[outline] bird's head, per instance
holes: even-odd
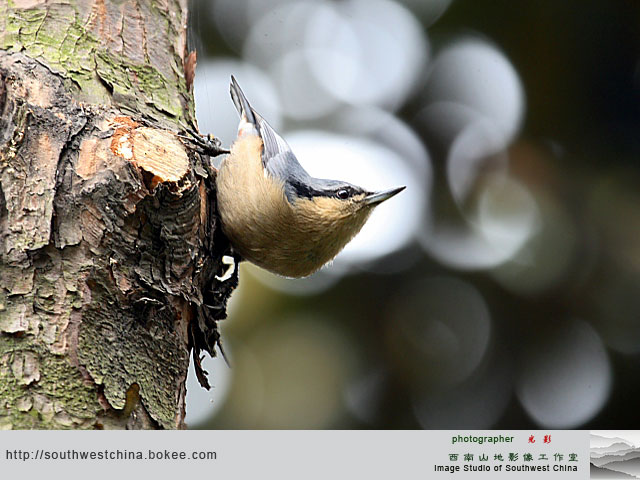
[[[294,203],[294,207],[301,222],[309,224],[312,231],[311,223],[320,228],[329,235],[335,238],[335,242],[343,246],[353,238],[360,230],[375,207],[404,190],[405,186],[373,193],[362,188],[345,182],[314,179],[313,183],[306,184],[306,188],[298,192],[297,199]]]

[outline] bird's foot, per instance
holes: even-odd
[[[210,156],[217,156],[223,154],[229,154],[230,150],[222,148],[220,140],[208,133],[205,137],[191,128],[184,125],[181,125],[185,132],[189,134],[188,136],[178,134],[178,137],[188,141],[196,146],[196,149],[198,153]]]
[[[229,255],[224,255],[222,258],[222,264],[227,265],[228,267],[222,276],[215,276],[216,280],[221,281],[219,282],[224,282],[230,279],[233,275],[236,269],[236,261],[234,257]]]

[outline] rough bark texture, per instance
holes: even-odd
[[[219,338],[215,320],[224,318],[226,301],[238,278],[220,284],[214,277],[225,269],[219,260],[228,250],[228,241],[217,231],[212,168],[175,135],[179,124],[193,124],[192,97],[185,79],[187,0],[145,1],[0,1],[0,428],[184,428],[185,384],[191,348],[197,361],[201,348],[213,354]],[[187,77],[193,72],[188,61]]]

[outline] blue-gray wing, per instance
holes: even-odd
[[[252,108],[243,92],[232,75],[231,80],[231,96],[238,111],[243,119],[254,125],[263,142],[262,163],[267,172],[275,178],[282,180],[285,185],[285,192],[288,199],[292,202],[300,193],[305,194],[304,190],[309,181],[310,177],[300,164],[287,143],[268,123],[265,119]]]
[[[262,156],[263,166],[273,175],[280,178],[284,178],[287,174],[296,173],[297,168],[305,173],[287,142],[258,114],[254,111],[257,122],[258,131],[263,141],[263,149]],[[292,173],[291,169],[295,170]]]
[[[277,134],[269,124],[258,114],[254,112],[257,119],[259,133],[263,141],[263,145],[262,160],[263,166],[269,174],[283,182],[285,186],[285,194],[291,203],[300,196],[311,196],[312,192],[309,187],[311,186],[311,177],[301,165],[285,140]]]

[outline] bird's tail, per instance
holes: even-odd
[[[242,90],[238,84],[234,76],[232,74],[231,78],[230,93],[235,106],[242,118],[247,121],[247,122],[257,126],[257,120],[253,110]]]

